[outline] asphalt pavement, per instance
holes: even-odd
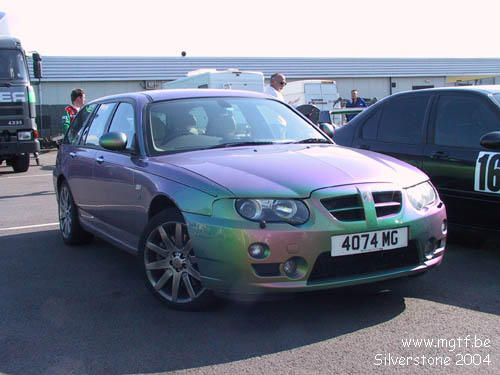
[[[471,237],[465,242],[451,244],[440,267],[420,277],[395,280],[367,287],[348,288],[327,292],[297,295],[283,300],[246,302],[226,301],[206,312],[182,312],[170,310],[158,302],[145,287],[138,271],[134,257],[98,239],[88,245],[73,247],[64,245],[59,233],[56,202],[51,176],[55,160],[55,150],[41,154],[41,166],[37,166],[33,158],[29,172],[17,174],[3,164],[0,172],[0,374],[298,374],[384,374],[429,372],[435,374],[500,374],[500,241],[498,237],[486,235]]]

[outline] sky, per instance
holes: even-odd
[[[451,1],[447,0],[354,0],[350,1],[298,0],[205,0],[121,1],[109,0],[64,1],[56,0],[1,0],[0,11],[7,14],[11,34],[20,39],[26,51],[36,50],[43,56],[180,56],[182,51],[193,57],[304,57],[409,58],[500,58],[499,38],[500,0]]]

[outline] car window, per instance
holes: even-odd
[[[78,113],[72,122],[65,139],[65,143],[76,144],[80,138],[84,128],[85,123],[96,106],[92,104],[93,105],[88,105],[83,107]]]
[[[439,145],[472,148],[480,148],[480,137],[489,132],[500,130],[499,120],[499,116],[488,106],[486,101],[478,97],[469,96],[447,95],[442,95],[439,99],[437,106],[436,116],[434,130],[434,142]]]
[[[148,134],[153,154],[183,150],[206,148],[228,143],[233,144],[253,142],[280,143],[298,141],[313,138],[329,142],[323,135],[305,120],[283,104],[274,100],[251,98],[237,98],[225,97],[223,98],[197,98],[160,102],[151,104],[148,116],[150,128]]]
[[[421,142],[424,118],[430,96],[419,95],[417,96],[396,98],[386,103],[384,107],[378,131],[377,139],[384,142],[412,144],[417,144]]]
[[[106,103],[100,105],[97,111],[92,120],[91,124],[85,129],[85,133],[83,136],[85,146],[99,146],[99,139],[102,135],[104,133],[105,127],[117,103]]]
[[[130,103],[120,103],[113,117],[109,130],[109,132],[122,132],[126,134],[127,138],[126,150],[134,150],[135,125],[134,108]]]
[[[365,122],[362,126],[362,128],[361,133],[362,131],[361,137],[364,139],[375,140],[377,137],[377,128],[381,115],[382,110],[377,110],[379,111],[374,112]]]
[[[494,94],[493,97],[498,104],[500,105],[500,94]]]

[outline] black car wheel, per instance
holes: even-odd
[[[60,230],[63,239],[66,244],[72,245],[76,245],[90,242],[93,238],[93,236],[81,227],[78,217],[78,209],[75,204],[69,187],[66,181],[63,181],[60,186],[59,191],[58,207]]]
[[[148,287],[154,295],[171,308],[183,310],[198,310],[206,307],[214,301],[213,293],[205,289],[202,282],[196,256],[194,252],[185,221],[178,210],[170,208],[154,216],[147,226],[142,238],[140,247],[141,251],[140,256],[141,265]]]

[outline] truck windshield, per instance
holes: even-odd
[[[0,80],[4,80],[27,81],[28,74],[26,70],[26,67],[22,51],[18,50],[9,49],[0,50]]]

